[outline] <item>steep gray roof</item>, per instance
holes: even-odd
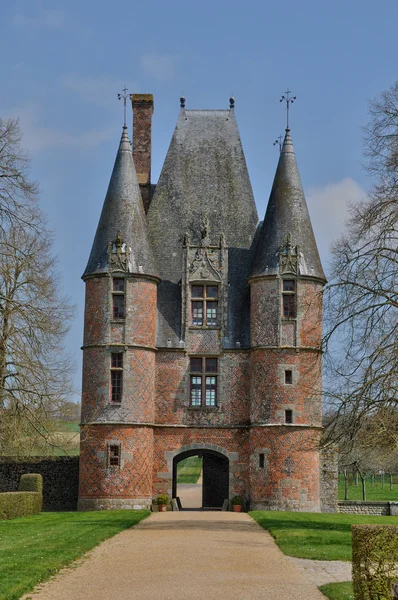
[[[168,339],[176,346],[181,334],[181,286],[183,240],[185,233],[189,233],[192,245],[200,242],[200,231],[204,216],[208,216],[210,227],[210,244],[218,244],[222,232],[225,236],[228,252],[229,270],[228,343],[234,346],[236,341],[240,341],[242,346],[249,344],[248,286],[247,281],[253,256],[253,240],[258,218],[239,133],[233,109],[229,110],[188,110],[182,109],[147,216],[152,246],[162,280],[158,289],[158,345],[165,346]]]
[[[157,276],[157,269],[149,242],[145,215],[135,168],[132,156],[131,147],[126,128],[124,126],[114,166],[87,266],[83,276],[108,272],[109,258],[109,244],[115,241],[120,232],[127,249],[131,249],[129,260],[130,265],[129,272]]]
[[[286,244],[288,234],[291,233],[291,242],[293,246],[298,246],[300,257],[299,261],[300,267],[299,274],[306,276],[311,276],[326,280],[321,263],[301,182],[289,128],[287,128],[264,220],[261,231],[251,275],[256,276],[275,274],[279,271],[279,249]]]

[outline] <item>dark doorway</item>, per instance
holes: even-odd
[[[224,501],[229,498],[229,462],[228,458],[217,452],[209,450],[190,450],[177,455],[173,460],[173,497],[177,497],[177,466],[179,462],[191,456],[199,456],[202,460],[203,467],[202,478],[202,500],[201,505],[197,508],[210,509],[221,509]],[[182,509],[184,509],[183,501],[182,503]]]

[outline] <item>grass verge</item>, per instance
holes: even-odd
[[[344,582],[340,583],[333,583],[324,585],[319,588],[322,593],[330,600],[352,600],[354,599],[352,583],[350,582]]]
[[[351,524],[397,524],[397,517],[381,517],[366,515],[360,515],[286,512],[260,511],[254,511],[249,514],[263,527],[271,533],[280,549],[287,555],[302,558],[317,560],[332,560],[351,561]]]
[[[60,569],[90,550],[106,539],[136,524],[149,515],[149,511],[120,510],[118,511],[43,513],[37,515],[0,522],[0,600],[17,600],[25,593],[31,591],[35,585],[46,580]]]

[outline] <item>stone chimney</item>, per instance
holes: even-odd
[[[153,94],[131,94],[133,113],[133,148],[132,152],[145,211],[147,214],[151,199],[151,138],[152,116],[154,108]]]

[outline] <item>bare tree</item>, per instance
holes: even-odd
[[[48,417],[65,399],[69,399],[71,391],[70,377],[73,367],[71,359],[65,355],[63,344],[74,310],[67,298],[61,296],[56,262],[52,254],[52,237],[46,226],[45,219],[37,204],[37,186],[28,181],[28,159],[20,149],[21,136],[17,121],[0,121],[0,341],[0,452],[18,451],[18,446],[24,447],[38,437],[46,439],[48,432]]]
[[[398,446],[398,421],[396,417],[398,406],[398,82],[370,105],[370,121],[365,130],[365,154],[367,158],[367,169],[377,180],[366,201],[353,203],[346,232],[334,245],[332,250],[333,260],[331,278],[325,293],[325,308],[327,328],[325,339],[327,374],[329,379],[326,389],[328,405],[333,407],[334,419],[329,419],[329,439],[341,437],[342,429],[337,426],[342,415],[352,440],[368,415],[379,415],[375,422],[387,445]]]

